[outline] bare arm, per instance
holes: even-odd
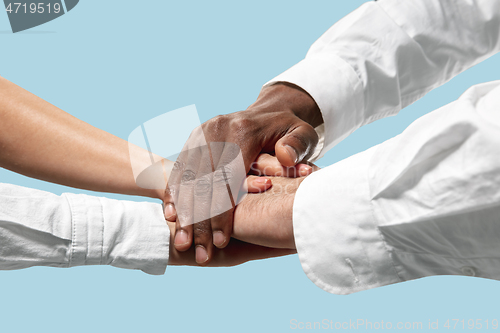
[[[129,158],[128,142],[102,130],[96,128],[76,118],[0,76],[0,166],[15,172],[31,177],[64,185],[89,190],[162,198],[163,191],[144,189],[136,185]]]

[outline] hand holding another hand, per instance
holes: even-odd
[[[187,153],[177,160],[177,176],[172,177],[177,184],[185,184],[173,192],[171,180],[165,196],[166,217],[168,221],[177,221],[175,244],[177,250],[182,251],[189,249],[194,241],[197,262],[202,265],[209,264],[215,246],[222,249],[228,244],[232,231],[234,209],[238,195],[233,192],[242,184],[245,173],[251,172],[252,164],[258,158],[259,154],[267,152],[275,155],[280,166],[271,168],[262,168],[266,163],[262,160],[257,164],[260,175],[306,176],[313,170],[306,166],[296,166],[301,162],[305,162],[311,156],[318,141],[318,136],[314,128],[323,122],[319,109],[312,97],[298,87],[287,83],[279,83],[263,88],[257,100],[247,110],[215,117],[203,124],[185,144]],[[260,192],[269,188],[270,184],[261,178],[247,182]],[[235,172],[235,167],[228,167],[229,159],[241,152],[241,172]],[[207,190],[199,191],[203,195],[196,195],[200,183],[204,183]],[[231,188],[230,194],[233,198],[228,202],[226,188]],[[205,145],[207,149],[199,150],[200,143]],[[226,186],[221,182],[216,181],[221,179],[226,181]]]
[[[296,178],[272,177],[273,187],[264,193],[249,193],[235,209],[233,232],[233,240],[223,249],[214,249],[212,260],[207,266],[231,266],[241,264],[248,261],[288,255],[296,253],[293,231],[293,205],[296,191],[305,177]],[[175,223],[168,222],[171,232],[171,254],[170,265],[196,265],[194,248],[190,248],[187,252],[180,252],[173,246],[175,230]]]

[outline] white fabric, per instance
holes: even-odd
[[[379,145],[312,174],[303,181],[296,194],[294,205],[294,230],[296,245],[303,268],[312,281],[325,290],[338,294],[346,294],[371,288],[432,275],[468,275],[500,280],[500,80],[472,87],[456,101],[422,117],[409,126],[403,133]]]
[[[381,118],[395,115],[403,108],[416,101],[434,88],[443,84],[459,73],[498,52],[500,45],[500,0],[382,0],[366,3],[334,25],[312,45],[304,60],[270,81],[267,85],[282,81],[290,82],[306,90],[314,99],[320,108],[325,122],[324,134],[324,143],[317,146],[316,159],[359,127]]]
[[[169,229],[163,217],[161,205],[154,203],[122,201],[79,194],[65,194],[59,196],[46,192],[13,185],[0,183],[0,270],[18,269],[36,266],[69,267],[83,265],[109,265],[122,268],[139,269],[147,273],[158,275],[165,272],[169,256]]]
[[[500,85],[498,81],[472,87],[458,100],[417,120],[403,134],[309,176],[300,186],[294,202],[294,231],[299,256],[305,272],[318,286],[332,293],[344,294],[431,275],[449,274],[468,275],[500,279],[500,133]],[[333,26],[311,48],[304,61],[270,82],[287,81],[303,87],[318,103],[325,119],[324,149],[328,149],[361,125],[397,112],[462,71],[499,51],[500,17],[500,1],[494,0],[384,0],[364,5]]]

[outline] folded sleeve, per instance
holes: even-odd
[[[400,135],[311,175],[302,182],[296,194],[293,211],[295,241],[303,269],[312,281],[325,290],[337,294],[347,294],[372,288],[433,275],[466,275],[500,280],[500,185],[500,80],[472,87],[456,101],[428,114],[414,122]]]
[[[169,229],[166,224],[159,204],[115,200],[79,194],[65,194],[59,196],[46,192],[8,184],[0,184],[0,269],[6,270],[19,269],[35,266],[69,267],[84,265],[109,265],[122,268],[138,269],[150,274],[164,274],[169,256]]]
[[[381,118],[397,114],[401,109],[416,101],[434,88],[443,84],[459,73],[498,52],[500,47],[500,2],[496,0],[382,0],[365,4],[336,23],[313,44],[304,59],[291,68],[270,81],[267,85],[279,82],[288,82],[301,87],[313,97],[322,112],[325,129],[319,133],[324,139],[314,156],[319,157],[359,127]]]

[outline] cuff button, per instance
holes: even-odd
[[[467,266],[465,266],[461,268],[462,273],[466,276],[472,276],[472,277],[476,276],[476,271],[473,267]]]

